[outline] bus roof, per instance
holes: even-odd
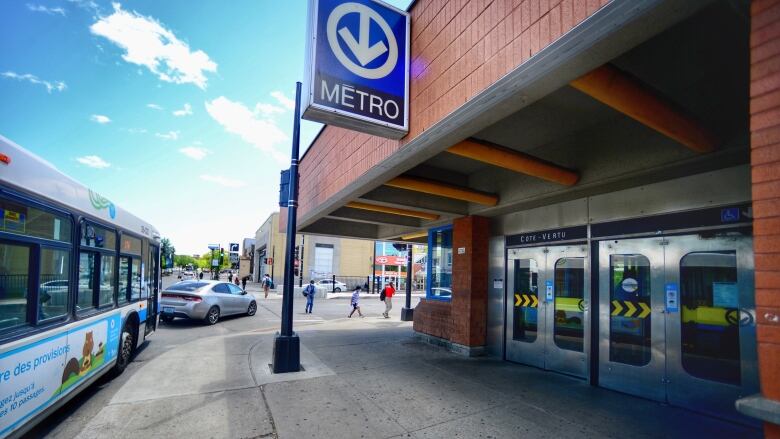
[[[56,204],[63,205],[87,216],[95,217],[105,222],[153,240],[160,240],[159,232],[152,225],[130,213],[56,169],[53,165],[4,137],[0,134],[0,154],[5,156],[0,164],[0,181],[21,191],[36,195]]]

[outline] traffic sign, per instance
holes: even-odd
[[[309,0],[309,36],[307,40],[306,70],[307,88],[302,118],[390,138],[400,138],[408,133],[408,119],[410,19],[408,13],[377,0]]]
[[[230,243],[229,246],[229,252],[239,253],[239,244],[237,243]]]
[[[211,250],[215,250],[219,249],[219,245],[217,244],[209,244],[208,247]]]

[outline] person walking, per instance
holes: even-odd
[[[248,279],[249,276],[244,276],[241,281],[242,285],[242,289],[245,290],[246,290],[246,286]]]
[[[309,284],[303,289],[303,294],[306,298],[305,313],[311,314],[312,312],[314,297],[316,293],[316,288],[314,284],[314,280],[311,280]]]
[[[383,291],[385,306],[386,308],[383,314],[384,318],[389,318],[389,313],[392,308],[392,296],[396,293],[392,283],[388,282],[385,287]]]
[[[352,294],[351,301],[352,310],[348,316],[350,319],[356,310],[360,317],[364,317],[361,311],[359,304],[359,294],[361,290],[361,286],[356,286]]]
[[[201,270],[198,275],[199,276],[199,280],[202,280],[204,276],[204,272]]]
[[[266,273],[263,278],[261,283],[264,293],[265,298],[269,297],[268,296],[271,283],[271,279],[269,275]]]
[[[239,276],[236,273],[236,276],[234,278],[234,284],[237,286],[239,286],[240,282]]]
[[[233,281],[233,275],[232,271],[229,271],[228,276],[228,281],[232,283]]]

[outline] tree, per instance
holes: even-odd
[[[192,265],[194,266],[198,265],[198,261],[191,256],[187,255],[174,255],[174,264],[180,267],[184,267],[188,265]]]

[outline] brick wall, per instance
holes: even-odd
[[[754,238],[757,334],[761,388],[765,397],[780,401],[780,309],[780,0],[754,0],[751,5],[750,121],[751,139],[752,191],[754,214]],[[780,426],[768,423],[765,428],[766,437],[780,438]]]
[[[413,318],[413,329],[418,332],[449,340],[452,329],[451,306],[450,302],[421,299],[420,303],[415,308]]]
[[[453,266],[452,289],[452,317],[453,323],[451,340],[456,343],[467,346],[485,346],[486,335],[488,270],[488,243],[490,231],[489,220],[483,217],[471,216],[457,219],[453,223]],[[463,254],[457,253],[460,248],[465,249]]]
[[[524,62],[610,1],[606,0],[418,0],[411,10],[410,134],[400,140],[390,140],[329,126],[322,133],[306,154],[300,165],[300,217],[327,200],[367,171],[390,156],[424,131]]]

